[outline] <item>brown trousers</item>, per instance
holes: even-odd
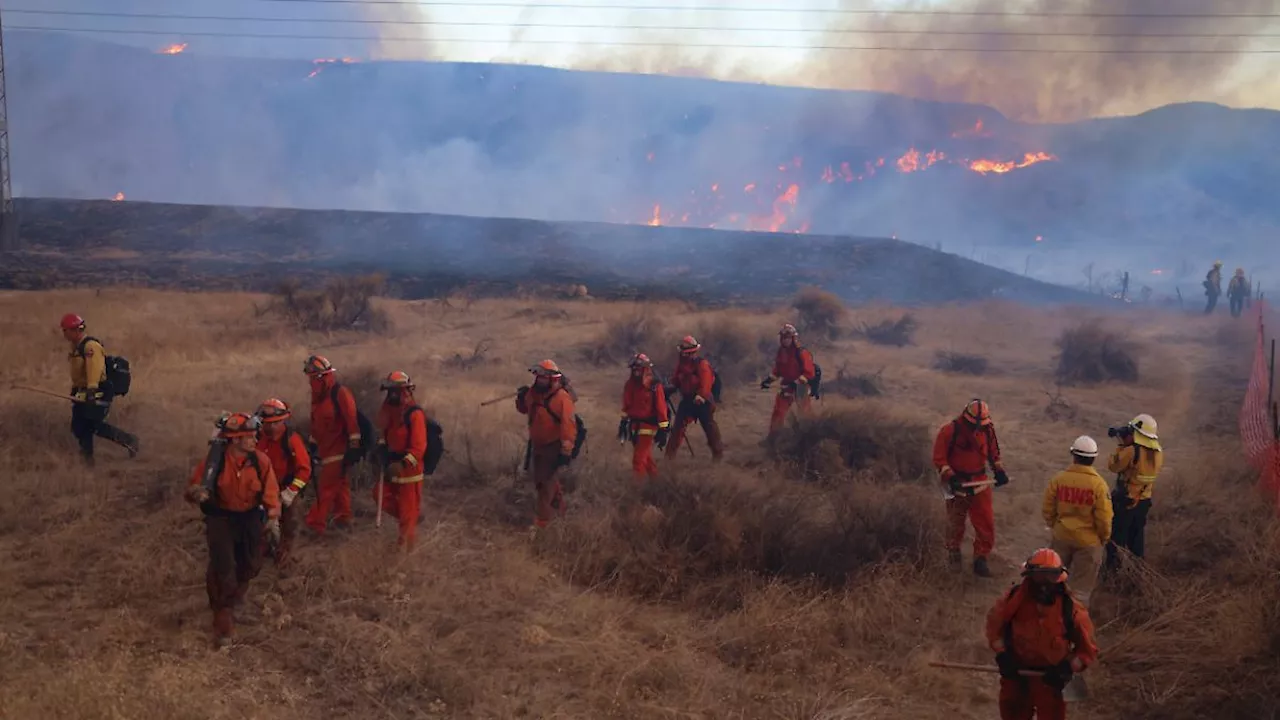
[[[1092,593],[1097,584],[1100,570],[1105,556],[1104,546],[1077,546],[1054,538],[1049,546],[1059,554],[1068,572],[1068,582],[1069,586],[1078,599],[1087,607]]]
[[[273,559],[277,568],[285,567],[290,560],[292,548],[300,528],[302,512],[299,499],[295,498],[294,503],[287,507],[281,507],[280,525],[281,531],[279,542],[276,547]],[[264,553],[268,551],[265,541],[263,545]]]
[[[563,488],[556,476],[559,469],[558,463],[560,454],[559,442],[545,445],[532,447],[531,456],[532,476],[537,493],[537,504],[535,524],[539,527],[546,527],[556,514],[564,516]]]
[[[206,575],[206,586],[210,607],[213,611],[215,632],[220,636],[229,636],[232,631],[232,608],[244,599],[249,583],[261,570],[263,559],[263,517],[259,510],[240,513],[219,513],[207,515],[205,521],[209,560]]]
[[[686,439],[687,427],[697,420],[702,427],[709,448],[715,461],[723,456],[723,441],[715,418],[716,408],[713,402],[708,402],[700,406],[691,401],[682,400],[677,410],[670,437],[665,453],[666,459],[674,459],[681,445]]]

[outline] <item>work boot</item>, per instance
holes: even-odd
[[[950,550],[948,556],[949,564],[954,571],[960,571],[962,564],[962,555],[960,550]]]
[[[984,557],[974,557],[973,568],[974,574],[983,578],[991,578],[993,576],[988,566],[987,559]]]
[[[232,644],[233,640],[233,617],[231,608],[220,608],[214,612],[214,641],[217,648],[225,648]]]

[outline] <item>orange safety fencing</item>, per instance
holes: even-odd
[[[1250,314],[1257,326],[1257,337],[1251,374],[1239,420],[1242,445],[1247,458],[1260,472],[1259,491],[1280,510],[1280,418],[1274,397],[1275,341],[1267,342],[1265,322],[1268,307],[1263,299],[1253,302]]]

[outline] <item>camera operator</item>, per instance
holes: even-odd
[[[1108,464],[1109,469],[1118,474],[1115,488],[1112,493],[1113,517],[1111,542],[1107,545],[1107,569],[1115,569],[1119,563],[1117,548],[1125,548],[1137,557],[1143,557],[1145,553],[1145,527],[1155,480],[1161,469],[1163,460],[1156,421],[1149,414],[1140,414],[1125,426],[1109,428],[1108,435],[1117,440],[1118,445],[1111,455]]]

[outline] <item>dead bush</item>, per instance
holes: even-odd
[[[587,358],[594,364],[598,366],[606,364],[624,364],[637,352],[643,352],[653,357],[660,347],[674,346],[675,342],[668,337],[664,324],[655,313],[645,310],[638,310],[609,322],[594,345],[587,351]]]
[[[456,353],[451,357],[445,359],[442,364],[445,368],[466,371],[488,364],[493,361],[487,355],[493,341],[489,337],[479,341],[469,354]]]
[[[956,352],[940,351],[935,356],[934,368],[940,371],[978,376],[986,374],[989,364],[987,358],[981,356]]]
[[[793,307],[797,313],[798,329],[803,333],[828,339],[836,339],[840,334],[842,326],[849,313],[844,303],[837,295],[817,287],[809,286],[801,289],[792,302]]]
[[[918,509],[927,502],[921,488],[891,489],[871,483],[855,483],[830,491],[814,493],[779,480],[704,475],[698,479],[664,476],[647,484],[621,508],[607,507],[570,519],[537,547],[539,552],[553,557],[571,581],[589,587],[607,587],[652,600],[683,600],[704,610],[736,610],[746,590],[772,577],[831,587],[845,586],[863,570],[885,563],[925,564],[940,524],[936,516]]]
[[[1053,391],[1041,390],[1048,398],[1044,412],[1047,417],[1052,420],[1059,421],[1071,420],[1075,418],[1077,414],[1076,409],[1063,397],[1060,386]]]
[[[811,479],[839,478],[852,472],[884,481],[909,481],[921,477],[928,468],[926,454],[932,440],[928,426],[894,417],[877,406],[858,404],[824,410],[808,417],[795,417],[775,439],[772,447],[776,456],[793,462],[804,476]]]
[[[380,275],[335,277],[318,289],[305,288],[301,282],[294,280],[283,281],[278,287],[273,301],[266,308],[256,308],[257,315],[273,312],[281,315],[302,330],[326,332],[341,330],[385,331],[389,326],[388,314],[373,305],[372,299],[383,292],[386,280]]]
[[[1106,329],[1099,320],[1094,319],[1065,330],[1056,342],[1059,352],[1057,359],[1056,377],[1059,383],[1065,385],[1091,384],[1112,381],[1131,382],[1139,379],[1138,346],[1117,332]]]
[[[899,347],[903,347],[912,343],[914,333],[919,324],[912,313],[906,313],[897,320],[887,319],[875,324],[863,323],[856,334],[875,344]]]
[[[884,393],[884,387],[882,379],[883,368],[873,373],[867,372],[855,373],[849,368],[848,363],[843,363],[832,379],[824,378],[821,389],[824,395],[832,394],[851,399],[880,396]]]
[[[748,324],[740,320],[731,318],[720,318],[700,323],[694,334],[702,345],[702,355],[710,360],[726,385],[749,382],[758,379],[764,368],[772,365],[773,352],[777,346],[776,337],[772,338],[772,350],[766,358],[761,358],[757,351],[763,341],[759,326]]]

